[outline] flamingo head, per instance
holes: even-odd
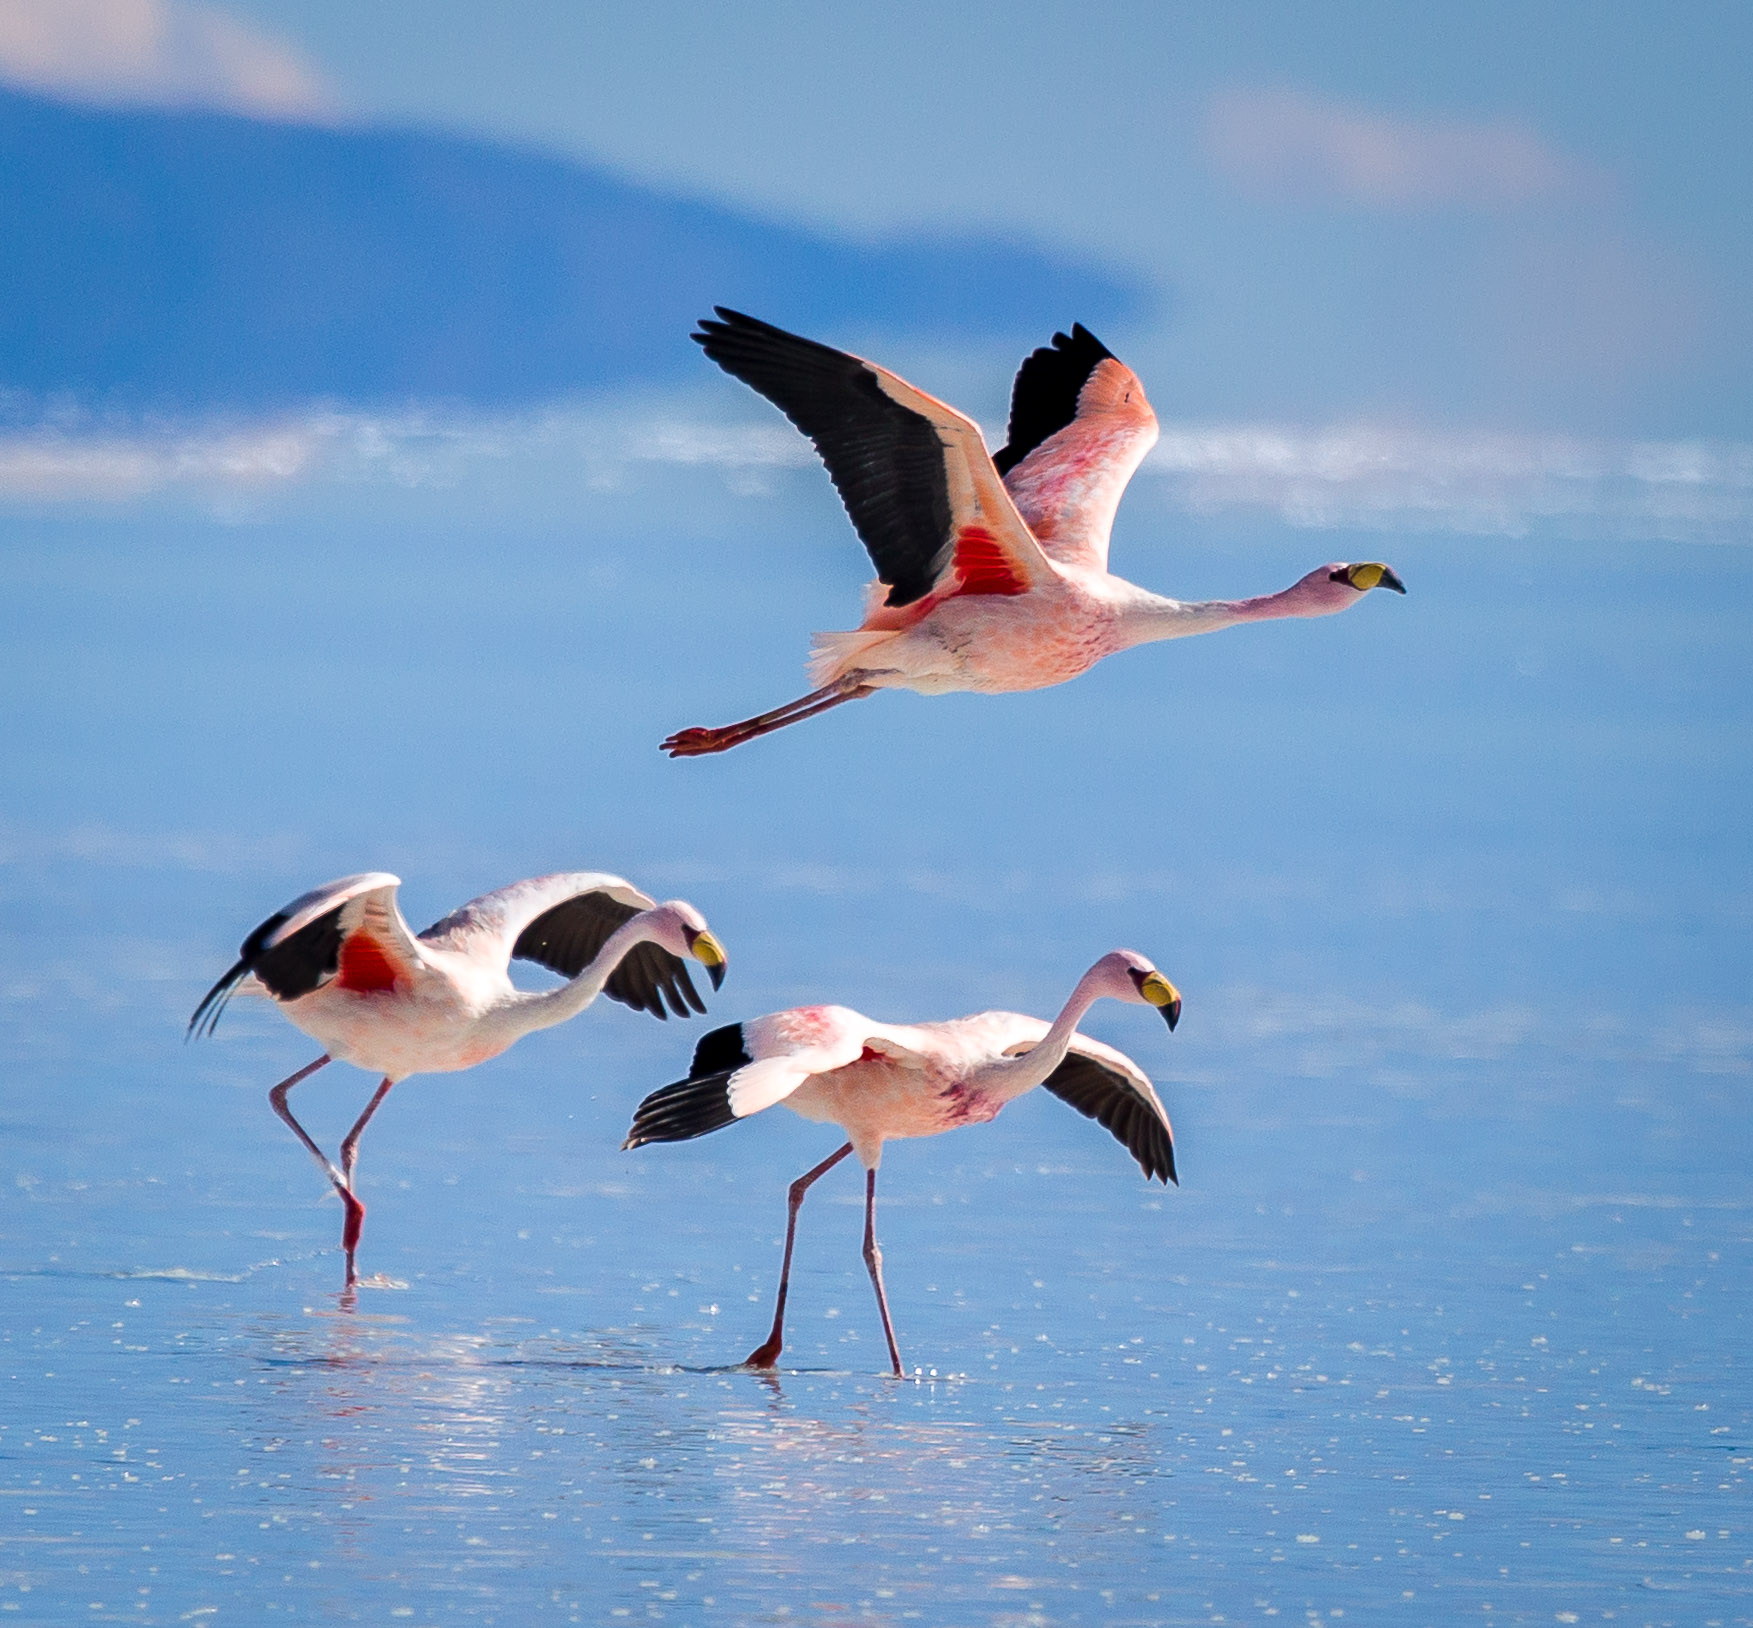
[[[674,900],[660,905],[646,914],[650,940],[673,954],[698,961],[706,971],[715,990],[722,986],[727,965],[727,955],[720,943],[709,929],[702,914],[686,901]]]
[[[1102,958],[1090,971],[1096,994],[1131,1003],[1148,1005],[1159,1010],[1171,1031],[1175,1029],[1181,1013],[1182,1002],[1179,990],[1145,957],[1131,950],[1117,949]]]
[[[1309,602],[1308,614],[1329,614],[1349,608],[1370,590],[1379,587],[1404,595],[1406,587],[1393,568],[1379,562],[1329,562],[1306,575],[1293,590]]]

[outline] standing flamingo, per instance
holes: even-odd
[[[809,669],[816,688],[791,703],[731,725],[680,730],[661,744],[673,758],[718,752],[887,687],[923,693],[1024,691],[1062,683],[1123,648],[1264,620],[1328,615],[1347,609],[1375,586],[1406,592],[1397,574],[1382,563],[1328,563],[1277,594],[1234,601],[1181,602],[1151,593],[1107,571],[1109,533],[1124,487],[1158,437],[1158,424],[1137,377],[1080,324],[1025,358],[1015,379],[1006,448],[990,457],[976,423],[880,366],[722,307],[692,336],[714,362],[773,402],[814,443],[877,570],[859,630],[816,635]]]
[[[699,1137],[781,1102],[808,1120],[840,1124],[850,1140],[791,1184],[782,1266],[772,1327],[766,1340],[745,1360],[749,1368],[772,1368],[783,1348],[783,1324],[798,1213],[809,1186],[855,1151],[867,1172],[863,1256],[873,1284],[894,1375],[905,1376],[883,1285],[874,1218],[876,1176],[885,1140],[927,1136],[995,1118],[1004,1105],[1039,1085],[1105,1127],[1130,1151],[1148,1178],[1176,1181],[1171,1122],[1146,1075],[1122,1053],[1077,1034],[1077,1025],[1092,1003],[1104,997],[1158,1008],[1172,1032],[1182,1011],[1180,994],[1149,960],[1129,950],[1114,950],[1084,973],[1054,1023],[996,1010],[948,1021],[902,1026],[882,1024],[841,1006],[795,1008],[713,1031],[699,1042],[688,1078],[655,1091],[639,1105],[624,1148]]]
[[[236,962],[204,997],[190,1020],[189,1033],[211,1033],[231,996],[240,991],[272,997],[295,1025],[325,1045],[325,1054],[270,1089],[271,1105],[329,1177],[345,1208],[343,1235],[348,1289],[358,1282],[354,1261],[366,1210],[353,1188],[360,1136],[392,1087],[415,1073],[461,1071],[500,1054],[525,1034],[559,1024],[588,1007],[599,993],[660,1018],[705,1011],[682,958],[690,955],[705,967],[715,989],[722,984],[727,956],[697,910],[681,900],[659,905],[618,876],[589,872],[556,874],[518,882],[467,903],[418,935],[411,934],[397,906],[398,877],[372,872],[327,883],[297,898],[260,925],[245,939]],[[379,1073],[383,1080],[341,1144],[338,1169],[292,1115],[286,1099],[292,1087],[335,1059]],[[571,981],[538,994],[514,988],[507,971],[512,958],[537,962]]]

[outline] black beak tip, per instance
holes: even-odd
[[[1160,1009],[1171,1033],[1176,1029],[1181,1013],[1181,1001],[1177,999]]]
[[[1389,589],[1404,596],[1407,591],[1403,582],[1393,570],[1385,568],[1379,586]]]
[[[708,967],[706,970],[713,989],[717,991],[722,987],[726,974],[726,963],[721,961]]]

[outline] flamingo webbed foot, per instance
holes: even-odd
[[[677,731],[660,743],[660,749],[673,758],[697,756],[721,752],[738,743],[740,736],[736,726],[714,727],[694,726]]]
[[[746,1357],[741,1365],[746,1368],[765,1371],[772,1371],[783,1348],[780,1340],[770,1338]]]

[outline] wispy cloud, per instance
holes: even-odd
[[[87,433],[47,429],[0,436],[0,498],[122,501],[173,486],[238,488],[285,483],[309,471],[319,451],[333,437],[319,421],[284,423],[250,429],[212,429],[172,433]]]
[[[210,108],[281,119],[323,118],[335,112],[336,99],[315,69],[293,45],[240,22],[222,11],[186,0],[0,0],[0,82],[50,95],[103,104]]]
[[[619,486],[642,465],[702,466],[721,471],[734,490],[764,490],[773,471],[813,465],[814,456],[807,444],[785,426],[715,423],[618,407],[560,406],[502,415],[419,409],[381,415],[321,409],[261,421],[109,425],[80,414],[0,432],[0,501],[125,502],[160,492],[248,493],[306,480],[371,481],[414,487],[454,485],[481,465],[520,459],[560,458],[576,469],[587,485]]]
[[[1577,537],[1753,543],[1753,444],[1717,441],[1645,442],[1353,425],[1307,428],[1268,424],[1170,423],[1141,473],[1136,495],[1187,512],[1263,511],[1299,529],[1353,528],[1516,536],[1541,533]],[[816,467],[807,442],[783,425],[715,422],[672,410],[609,405],[562,406],[500,417],[418,410],[389,416],[323,410],[273,421],[115,430],[77,423],[0,432],[0,502],[129,502],[161,492],[225,500],[316,482],[459,487],[489,464],[542,461],[587,488],[612,489],[639,480],[642,468],[691,467],[716,471],[734,494],[762,493],[787,472]]]
[[[1447,207],[1491,208],[1522,205],[1581,188],[1588,178],[1582,167],[1555,150],[1532,127],[1516,119],[1411,118],[1282,88],[1235,88],[1218,93],[1208,106],[1204,135],[1208,154],[1221,173],[1249,193],[1277,198],[1402,210]]]
[[[1433,432],[1364,426],[1299,429],[1268,425],[1170,425],[1145,467],[1163,481],[1171,502],[1198,513],[1250,508],[1271,511],[1291,525],[1319,529],[1351,527],[1515,536],[1543,530],[1579,537],[1639,537],[1672,541],[1753,542],[1753,444],[1725,442],[1615,442],[1560,436]]]

